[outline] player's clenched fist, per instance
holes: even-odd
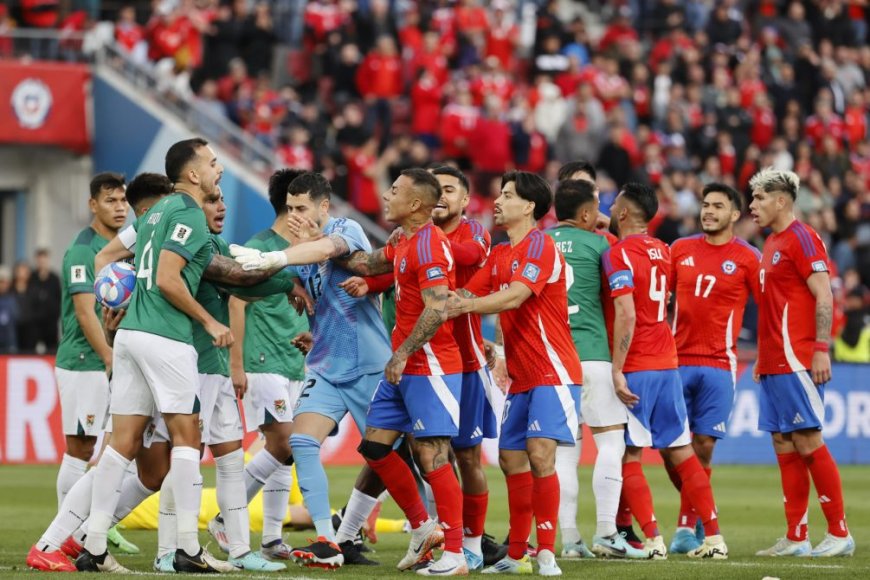
[[[232,346],[234,339],[230,328],[214,320],[213,320],[203,325],[206,331],[213,339],[213,345],[220,348]]]
[[[385,368],[385,377],[387,381],[392,384],[398,385],[401,380],[403,372],[407,363],[407,357],[401,355],[397,353],[394,353],[388,362]]]
[[[230,247],[230,252],[233,257],[246,271],[255,270],[270,270],[277,267],[282,267],[287,265],[287,261],[286,254],[282,251],[262,252],[256,249],[232,244]]]

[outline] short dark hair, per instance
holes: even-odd
[[[129,184],[126,191],[126,197],[129,204],[134,208],[144,199],[155,197],[161,197],[172,193],[173,189],[173,183],[165,175],[154,173],[145,172],[137,175]]]
[[[284,168],[276,171],[270,176],[268,187],[268,194],[270,203],[277,217],[286,212],[286,198],[289,186],[296,178],[305,173],[304,169]]]
[[[558,180],[561,181],[572,179],[572,175],[578,172],[585,172],[589,174],[593,181],[597,179],[597,173],[595,167],[589,162],[585,160],[579,160],[566,163],[561,166],[558,172]]]
[[[312,172],[303,172],[290,183],[285,194],[285,208],[286,206],[286,195],[294,195],[308,194],[312,200],[316,202],[325,199],[331,199],[332,190],[330,182],[320,173]]]
[[[433,206],[437,204],[441,196],[441,188],[440,184],[435,176],[427,170],[422,168],[410,168],[402,171],[400,175],[407,177],[411,180],[413,185],[417,189],[425,196],[430,203],[428,205]]]
[[[124,174],[113,172],[103,172],[95,175],[90,182],[90,198],[95,199],[99,196],[100,192],[105,190],[109,191],[120,188],[125,186],[126,182]]]
[[[729,199],[734,209],[739,212],[743,212],[743,199],[741,194],[734,188],[726,184],[718,182],[712,182],[705,186],[702,191],[702,200],[705,199],[708,194],[716,192],[725,194]]]
[[[434,175],[446,175],[454,177],[458,180],[466,192],[470,192],[470,184],[468,179],[463,172],[456,168],[448,165],[439,165],[439,166],[430,168],[429,171]]]
[[[181,176],[183,170],[188,163],[196,157],[198,148],[208,145],[207,140],[200,138],[193,138],[181,141],[172,145],[168,150],[165,157],[165,174],[173,183],[177,183]]]
[[[555,191],[554,202],[555,210],[557,219],[561,221],[571,219],[575,217],[580,207],[595,200],[595,186],[591,183],[585,180],[570,180],[560,181]]]
[[[621,188],[621,194],[638,208],[641,212],[646,223],[650,222],[658,211],[658,200],[655,191],[648,185],[636,182],[628,182]]]
[[[553,198],[552,191],[548,182],[538,175],[534,173],[522,171],[509,171],[502,176],[501,186],[502,190],[508,182],[515,182],[516,193],[523,199],[536,203],[533,214],[536,221],[544,217],[548,212],[553,202]]]

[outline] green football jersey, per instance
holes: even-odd
[[[212,247],[209,241],[210,234],[206,224],[205,215],[194,199],[187,194],[175,193],[161,199],[146,214],[139,218],[137,225],[136,264],[137,279],[131,302],[119,328],[150,333],[193,345],[192,319],[173,306],[161,293],[156,283],[157,272],[161,251],[166,250],[178,254],[187,261],[181,272],[181,276],[192,295],[197,296],[203,271],[211,259]]]
[[[298,334],[309,330],[307,317],[299,315],[288,302],[286,295],[277,294],[247,305],[244,344],[244,367],[246,372],[279,374],[293,380],[302,380],[304,376],[304,357],[300,351],[289,343]],[[290,244],[271,228],[257,234],[244,245],[264,251],[284,250]]]
[[[213,346],[213,339],[199,322],[193,321],[193,344],[198,356],[198,373],[203,374],[212,374],[229,376],[229,362],[228,349]],[[195,298],[213,318],[225,326],[229,326],[228,295],[208,280],[202,280]],[[228,244],[219,236],[211,234],[210,239],[211,250],[215,254],[230,255]]]
[[[90,226],[80,232],[64,254],[61,279],[62,289],[62,337],[58,347],[56,358],[56,366],[63,369],[77,371],[91,371],[104,370],[105,366],[86,338],[76,318],[72,296],[81,293],[93,294],[95,281],[94,262],[96,254],[109,243]],[[97,301],[95,309],[98,316],[101,320],[101,307]]]
[[[600,235],[571,226],[559,226],[545,232],[552,237],[565,258],[569,322],[575,346],[582,361],[611,361],[609,344],[601,302],[601,256],[609,247],[607,239]]]
[[[395,286],[392,286],[382,294],[382,316],[388,335],[391,335],[395,326],[396,316],[395,291]]]

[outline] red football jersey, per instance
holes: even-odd
[[[736,338],[741,328],[745,305],[750,292],[757,296],[757,283],[761,255],[758,250],[743,240],[736,237],[724,245],[714,245],[707,242],[703,233],[676,240],[671,249],[672,271],[670,288],[676,296],[673,326],[680,365],[713,367],[729,370],[736,376],[737,360],[735,349]]]
[[[451,290],[455,289],[455,269],[447,236],[430,222],[409,238],[402,236],[397,246],[387,245],[384,249],[385,257],[393,262],[395,275],[396,321],[392,336],[392,347],[395,352],[411,333],[424,309],[422,291],[431,287],[446,286]],[[429,342],[409,357],[403,374],[431,376],[462,373],[462,362],[458,347],[453,335],[453,321],[448,321],[441,325]]]
[[[792,373],[811,368],[816,331],[815,315],[816,301],[807,284],[807,278],[814,272],[829,272],[827,251],[816,231],[795,219],[783,232],[771,234],[765,242],[759,275],[760,288],[758,334],[758,358],[757,373],[762,374],[781,374]]]
[[[613,298],[633,293],[636,316],[635,328],[630,348],[622,372],[676,369],[678,364],[675,342],[666,317],[671,262],[670,249],[662,240],[643,234],[627,236],[602,254],[602,261]]]
[[[523,392],[538,386],[582,384],[582,371],[570,331],[567,314],[568,309],[564,259],[551,238],[538,229],[533,229],[518,245],[501,244],[493,249],[488,268],[482,268],[464,288],[479,297],[509,287],[512,282],[524,283],[533,293],[519,308],[502,312],[499,316],[505,343],[505,356],[508,373],[511,379],[510,393]]]
[[[480,223],[473,219],[463,218],[457,229],[446,235],[453,247],[469,244],[475,245],[479,258],[472,264],[463,264],[453,251],[456,262],[456,288],[463,288],[485,264],[490,251],[491,239],[489,234]],[[476,372],[486,364],[481,326],[481,316],[476,314],[465,314],[453,320],[454,336],[462,357],[463,373]]]

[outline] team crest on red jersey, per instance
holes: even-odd
[[[406,258],[403,258],[400,264],[399,269],[400,273],[404,273],[406,269],[407,265],[407,261]]]
[[[518,260],[514,260],[511,265],[511,273],[513,274],[518,268],[519,264]]]
[[[722,263],[721,269],[725,274],[730,275],[734,273],[737,269],[735,262],[731,260],[727,260]]]
[[[779,251],[775,251],[775,252],[772,257],[772,264],[775,265],[779,262],[781,258],[781,254]]]

